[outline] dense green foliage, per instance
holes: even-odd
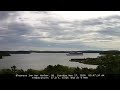
[[[99,53],[102,54],[106,54],[115,55],[119,55],[120,53],[120,51],[116,50],[111,50],[107,51],[103,51]]]
[[[96,69],[96,73],[112,74],[120,74],[120,55],[116,55],[106,54],[108,55],[97,57],[99,58],[93,59],[88,59],[82,62],[85,64],[92,64],[99,65]]]
[[[104,63],[100,65],[97,67],[97,71],[98,69],[99,73],[112,74],[120,74],[120,56],[118,55],[107,55],[103,57],[102,57],[101,61]],[[101,71],[103,72],[100,72]]]
[[[38,70],[28,69],[27,71],[23,71],[21,68],[20,70],[15,67],[17,66],[12,66],[11,69],[4,69],[0,70],[0,74],[85,74],[92,73],[90,74],[94,73],[94,69],[82,68],[82,69],[78,67],[76,68],[69,67],[61,65],[57,64],[59,65],[51,66],[53,65],[49,65],[43,70]]]

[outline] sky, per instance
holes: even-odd
[[[60,50],[119,50],[120,46],[120,11],[0,11],[0,50],[43,50],[41,51],[48,50],[55,50],[53,51]]]

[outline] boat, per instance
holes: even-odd
[[[83,55],[83,53],[81,52],[68,52],[70,53],[66,54],[68,56],[79,55]]]

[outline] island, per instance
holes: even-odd
[[[10,53],[6,52],[4,52],[0,51],[0,58],[1,60],[3,56],[11,56]]]

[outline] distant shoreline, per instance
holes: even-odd
[[[0,53],[4,53],[15,54],[24,54],[37,53],[65,53],[76,52],[89,53],[93,53],[106,54],[120,54],[120,51],[115,50],[103,51],[96,51],[98,50],[94,51],[96,50],[91,51],[93,50],[89,51],[91,50],[81,51],[34,51],[30,50],[32,51],[0,51]]]
[[[99,53],[104,51],[0,51],[1,53],[6,52],[13,54],[21,53],[25,54],[23,53],[28,53],[26,54],[31,53],[63,53],[76,52],[89,53]]]

